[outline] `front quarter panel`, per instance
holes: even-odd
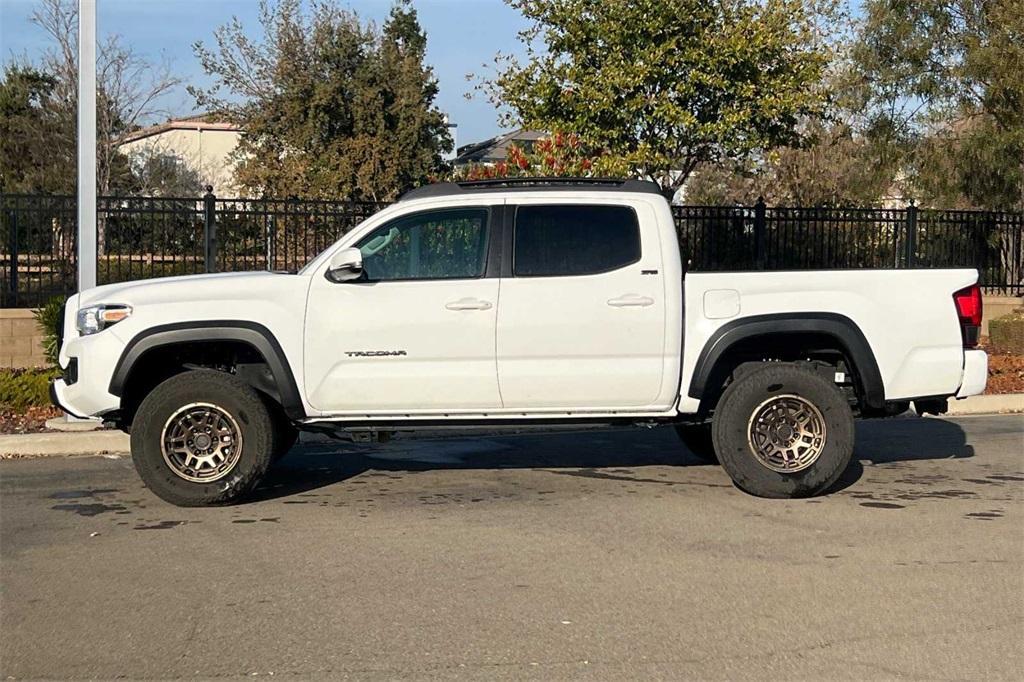
[[[98,415],[118,408],[121,400],[109,391],[111,381],[121,356],[134,339],[157,327],[200,325],[205,322],[233,320],[265,327],[276,340],[290,368],[307,415],[318,415],[304,400],[305,392],[302,382],[302,343],[306,297],[310,278],[304,276],[266,273],[234,273],[226,275],[190,277],[148,281],[109,290],[109,300],[88,290],[81,298],[86,302],[69,304],[66,314],[65,339],[60,352],[61,365],[65,368],[72,357],[77,358],[79,378],[72,386],[58,380],[55,391],[63,406],[79,415]],[[130,305],[134,311],[130,317],[99,333],[84,337],[78,336],[74,326],[78,306],[100,302]]]

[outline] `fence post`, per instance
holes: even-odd
[[[907,210],[906,236],[905,249],[905,267],[910,268],[914,267],[916,258],[917,217],[917,208],[913,199],[910,200]]]
[[[212,273],[217,271],[217,247],[216,224],[216,198],[213,192],[213,187],[208,185],[203,199],[204,203],[204,255],[205,273]]]
[[[755,205],[754,224],[755,248],[755,259],[757,269],[762,270],[766,268],[767,261],[766,246],[766,205],[764,201],[763,196],[759,196]]]
[[[10,266],[9,281],[11,296],[11,306],[17,306],[18,302],[18,291],[19,287],[18,276],[19,257],[18,244],[17,211],[11,208],[8,212],[9,238],[9,247]]]
[[[276,255],[276,222],[274,214],[270,214],[266,223],[266,241],[265,245],[266,251],[266,271],[272,271],[275,269]]]

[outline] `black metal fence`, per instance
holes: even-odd
[[[201,198],[101,197],[97,201],[97,282],[103,284],[155,277],[229,271],[298,269],[339,237],[388,204],[294,200],[221,199],[209,194]],[[75,196],[1,195],[0,206],[0,307],[36,307],[54,296],[67,296],[76,290],[77,252],[76,246],[77,220]]]
[[[989,294],[1024,295],[1024,214],[1017,212],[997,212],[921,209],[913,205],[898,209],[768,207],[760,202],[751,207],[678,206],[673,208],[683,256],[690,270],[707,271],[760,269],[777,270],[820,269],[977,267],[981,283]]]
[[[1024,295],[1024,213],[918,209],[912,205],[901,209],[767,207],[762,201],[750,207],[673,206],[683,260],[689,271],[780,270],[859,268],[974,267],[981,272],[981,283],[989,294]],[[262,270],[295,270],[386,204],[339,201],[224,199],[209,194],[200,198],[99,197],[97,211],[98,250],[97,275],[100,284],[146,278],[217,271]],[[72,294],[76,287],[76,205],[74,196],[1,195],[0,204],[0,307],[36,307],[54,296]]]

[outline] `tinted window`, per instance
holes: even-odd
[[[638,261],[640,257],[640,239],[636,214],[631,208],[619,206],[552,205],[548,206],[519,206],[516,213],[513,267],[515,276],[560,276],[593,274],[610,271]]]
[[[483,275],[486,259],[488,210],[484,208],[429,212],[403,217],[382,226],[356,244],[363,254],[364,278],[371,281],[386,281],[420,279],[462,279],[479,277]]]

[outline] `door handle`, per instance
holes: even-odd
[[[654,299],[645,296],[641,296],[634,294],[627,294],[616,298],[609,299],[607,302],[608,305],[614,307],[645,307],[654,304]]]
[[[492,306],[491,302],[469,297],[458,299],[459,300],[450,301],[445,305],[446,309],[458,311],[461,310],[489,310]]]

